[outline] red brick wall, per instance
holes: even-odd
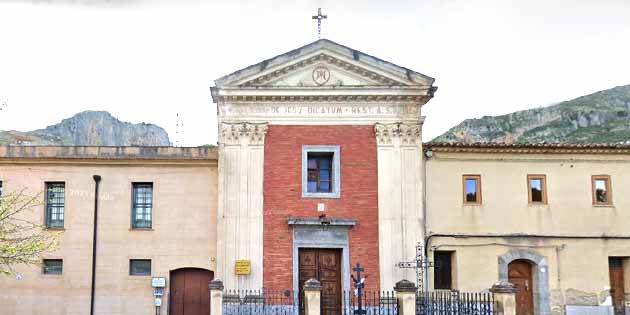
[[[283,290],[292,288],[293,282],[292,229],[287,223],[288,216],[316,218],[322,213],[317,211],[317,203],[324,203],[326,207],[325,213],[328,218],[351,218],[357,220],[357,225],[349,229],[350,263],[352,267],[359,261],[369,276],[366,282],[366,289],[371,290],[379,290],[378,243],[377,158],[376,141],[372,126],[287,126],[271,125],[265,140],[264,183],[264,234],[263,283],[266,288]],[[335,199],[301,198],[302,145],[339,145],[341,162],[341,198]]]

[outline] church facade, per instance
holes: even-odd
[[[423,107],[435,94],[434,78],[327,40],[320,40],[217,79],[210,92],[217,107],[219,148],[0,147],[0,191],[44,191],[43,204],[34,208],[28,218],[62,234],[59,250],[43,258],[43,268],[17,267],[18,278],[0,277],[1,314],[88,314],[92,306],[97,314],[155,314],[152,276],[166,279],[159,314],[209,314],[207,288],[210,279],[220,278],[227,289],[299,290],[306,279],[317,278],[323,284],[322,301],[338,311],[341,292],[352,290],[350,276],[353,266],[362,265],[367,291],[390,290],[398,280],[416,278],[415,270],[396,267],[398,263],[415,260],[419,244],[427,261],[423,286],[431,290],[485,291],[497,280],[513,281],[520,290],[516,298],[520,314],[623,314],[630,287],[629,275],[630,237],[627,220],[630,152],[629,146],[422,144]],[[95,201],[99,206],[97,240],[92,243]],[[91,282],[91,261],[95,261],[95,282]],[[94,185],[100,185],[100,194],[94,194]],[[95,243],[98,255],[91,255]]]

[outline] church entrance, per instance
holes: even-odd
[[[210,314],[210,304],[209,285],[214,276],[213,272],[208,270],[196,268],[184,268],[171,271],[170,276],[170,292],[169,315],[206,315]]]
[[[533,290],[534,287],[532,273],[532,266],[528,261],[519,259],[511,262],[508,266],[508,281],[515,285],[517,289],[516,298],[516,315],[534,315]]]
[[[305,248],[299,248],[299,287],[302,288],[307,280],[314,278],[320,281],[322,287],[321,298],[321,315],[337,315],[341,313],[341,286],[341,249]]]

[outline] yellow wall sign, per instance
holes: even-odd
[[[235,271],[236,275],[249,275],[251,272],[251,261],[249,260],[237,260],[235,264]]]

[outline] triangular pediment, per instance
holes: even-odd
[[[220,88],[267,87],[271,88],[284,87],[334,87],[338,86],[353,87],[399,86],[404,87],[430,87],[434,79],[417,72],[404,68],[328,40],[318,40],[318,41],[243,69],[216,80],[216,85]]]

